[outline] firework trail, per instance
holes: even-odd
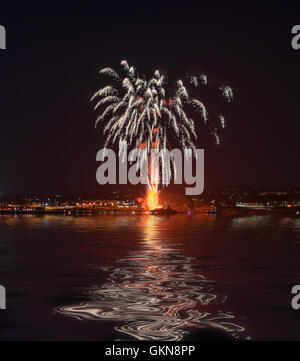
[[[122,154],[122,146],[126,140],[129,147],[146,149],[145,158],[149,157],[151,149],[164,150],[168,145],[176,143],[181,150],[190,149],[194,150],[198,136],[197,132],[199,117],[214,137],[217,145],[220,141],[217,129],[225,127],[225,117],[218,111],[216,107],[203,100],[199,91],[209,85],[207,76],[203,74],[192,74],[178,80],[173,87],[168,86],[166,75],[159,70],[155,70],[152,78],[148,80],[138,74],[135,67],[128,64],[127,60],[121,60],[123,70],[121,75],[111,68],[107,67],[100,70],[100,74],[110,77],[111,84],[100,89],[92,96],[91,101],[97,101],[93,109],[101,111],[95,122],[95,128],[100,122],[104,122],[104,134],[107,134],[105,143],[105,147],[119,143],[119,154]],[[218,83],[217,90],[229,103],[233,98],[232,89],[227,85]]]

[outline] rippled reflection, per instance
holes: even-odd
[[[234,337],[244,334],[245,329],[237,323],[233,314],[219,311],[208,312],[207,308],[210,303],[221,304],[223,308],[226,296],[218,295],[214,289],[214,282],[207,279],[197,271],[196,264],[194,258],[183,254],[177,249],[178,245],[174,245],[161,239],[158,224],[158,218],[154,216],[146,216],[141,218],[143,233],[139,247],[131,252],[125,259],[118,260],[116,268],[102,268],[102,271],[110,271],[107,283],[98,287],[92,287],[87,290],[91,300],[79,304],[56,308],[57,312],[80,319],[120,321],[120,325],[115,327],[115,330],[131,336],[136,339],[143,340],[182,340],[186,334],[194,328],[216,328],[228,332]]]

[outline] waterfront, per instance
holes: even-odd
[[[201,340],[210,339],[299,340],[300,322],[300,313],[291,309],[291,287],[300,283],[300,218],[260,216],[227,217],[215,215],[180,214],[172,217],[158,217],[151,215],[119,215],[83,216],[49,215],[40,217],[31,215],[16,216],[4,215],[0,216],[0,283],[7,289],[7,310],[0,312],[0,340],[10,340]]]

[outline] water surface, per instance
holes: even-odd
[[[291,287],[300,283],[300,219],[262,216],[236,217],[180,214],[168,217],[145,215],[59,216],[0,216],[0,283],[7,289],[7,310],[0,310],[0,340],[192,340],[255,339],[259,340],[300,339],[300,311],[291,310]]]

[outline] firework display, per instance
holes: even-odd
[[[146,148],[149,155],[151,149],[163,149],[175,139],[178,146],[182,149],[195,149],[195,142],[198,137],[198,122],[202,120],[215,139],[217,145],[220,141],[218,129],[225,127],[225,117],[212,105],[202,99],[201,94],[201,89],[209,86],[208,77],[203,74],[186,76],[182,79],[177,80],[175,86],[168,86],[167,75],[159,70],[155,70],[152,78],[148,80],[138,74],[134,66],[130,66],[126,60],[122,60],[123,75],[118,74],[113,68],[107,67],[100,70],[100,74],[108,76],[111,81],[111,85],[107,85],[97,91],[90,100],[98,100],[93,109],[100,111],[95,124],[96,128],[99,122],[104,122],[104,133],[107,134],[105,147],[126,140],[129,146],[142,147]],[[217,87],[220,94],[229,103],[233,98],[232,89],[227,85],[219,83]]]

